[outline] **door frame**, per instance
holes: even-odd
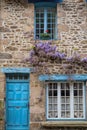
[[[5,67],[7,68],[1,68],[1,72],[5,74],[6,76],[7,72],[9,74],[14,73],[18,74],[16,73],[20,73],[23,74],[21,73],[26,74],[30,74],[31,70],[31,68],[19,68],[7,67],[9,68]],[[4,106],[4,114],[5,112],[4,117],[5,122],[4,120],[5,124],[5,129],[6,127],[6,84],[5,87],[5,91],[4,104],[5,108]],[[29,125],[29,129],[30,127],[30,107],[28,111],[29,115],[29,123],[28,121]],[[30,96],[30,77],[29,79],[29,98]],[[5,85],[6,83],[6,78],[5,80]],[[29,101],[30,103],[30,98]]]

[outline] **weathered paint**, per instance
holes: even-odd
[[[6,73],[30,73],[31,71],[31,69],[29,68],[13,68],[7,67],[9,68],[1,68],[1,72]]]
[[[9,78],[7,78],[6,87],[6,130],[29,130],[29,78],[28,76],[27,80],[23,80],[23,78],[21,79],[14,79],[14,81],[10,79],[10,75],[9,73]],[[26,76],[22,74],[21,74],[21,76]],[[17,73],[16,76],[17,78]]]
[[[87,80],[87,74],[80,74],[82,75],[78,74],[74,74],[76,75],[40,75],[39,78],[40,81],[52,80],[53,81],[57,80],[58,81],[65,81],[70,79],[71,80],[85,81]]]

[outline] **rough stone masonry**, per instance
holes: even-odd
[[[21,60],[28,56],[31,49],[33,45],[37,42],[39,42],[34,39],[34,4],[28,3],[25,2],[25,5],[20,3],[20,1],[8,0],[0,0],[0,68],[5,67],[29,67],[30,65],[26,63],[21,63]],[[57,4],[57,24],[58,40],[53,41],[53,44],[56,44],[61,52],[64,52],[69,56],[73,54],[76,50],[83,57],[87,57],[87,6],[85,2],[85,0],[64,0],[61,4]],[[31,116],[31,125],[30,130],[82,130],[87,130],[87,127],[82,127],[80,128],[72,126],[70,127],[63,127],[63,126],[56,128],[44,128],[41,124],[42,121],[43,123],[46,119],[45,114],[45,90],[43,90],[43,97],[41,102],[38,102],[38,96],[42,90],[41,89],[40,85],[41,85],[37,78],[36,74],[31,74],[30,76],[31,92],[31,96],[30,100],[31,102],[30,106]],[[5,128],[5,122],[4,118],[5,108],[5,85],[6,81],[4,73],[0,73],[0,130],[4,130]],[[64,73],[63,69],[62,71],[58,66],[53,66],[52,68],[54,72],[58,72],[59,74]],[[85,71],[81,68],[75,70],[75,72],[81,74],[87,73],[86,71]],[[35,89],[37,89],[37,92],[35,92]]]

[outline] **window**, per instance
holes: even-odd
[[[47,5],[47,1],[46,3],[42,3],[40,7],[40,3],[39,6],[35,6],[35,39],[40,39],[40,35],[44,33],[48,33],[50,35],[50,39],[56,39],[56,3],[54,7],[54,3],[52,3],[51,2],[51,7],[50,8],[50,3],[49,5],[48,3],[49,7]],[[52,5],[53,4],[53,7]]]
[[[47,88],[47,119],[85,119],[85,96],[84,83],[82,82],[75,82],[71,83],[65,82],[62,83],[60,82],[56,83],[48,83]]]

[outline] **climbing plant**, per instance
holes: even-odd
[[[49,67],[50,63],[51,65],[55,63],[58,64],[62,64],[62,67],[66,69],[64,70],[68,72],[66,73],[71,73],[69,74],[73,73],[73,69],[74,69],[76,65],[79,66],[83,67],[86,71],[87,69],[87,57],[81,58],[81,56],[75,52],[72,56],[69,57],[64,53],[58,51],[58,47],[56,45],[52,45],[52,43],[50,42],[45,42],[47,43],[39,42],[41,43],[37,43],[34,45],[29,53],[29,57],[24,60],[25,62],[29,62],[32,66],[33,68],[33,72],[45,73],[49,73]],[[63,62],[64,60],[66,64],[63,64]]]

